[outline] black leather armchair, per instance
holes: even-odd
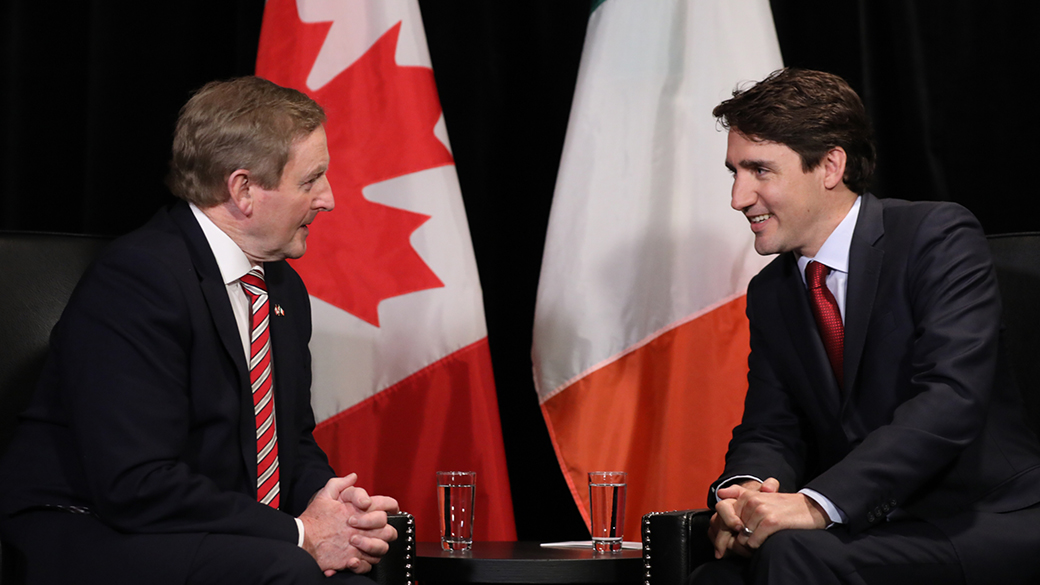
[[[28,404],[46,358],[50,332],[60,316],[76,284],[89,265],[108,242],[109,238],[48,233],[0,232],[0,455],[5,451],[13,435],[18,415]],[[381,585],[411,585],[415,543],[414,519],[410,514],[403,513],[391,516],[390,522],[397,529],[399,538],[371,575]],[[24,562],[18,550],[0,542],[0,585],[14,585],[24,582]]]
[[[990,235],[988,239],[996,268],[1003,306],[1006,342],[1019,386],[1022,391],[1026,417],[1033,430],[1040,436],[1040,358],[1040,305],[1037,301],[1037,294],[1040,289],[1040,232]],[[664,512],[652,512],[644,516],[642,522],[642,537],[644,549],[644,578],[646,585],[681,584],[695,567],[713,558],[712,547],[706,536],[711,511],[706,509]]]

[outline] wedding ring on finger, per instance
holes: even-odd
[[[753,530],[749,528],[745,525],[742,529],[742,533],[746,536],[750,537],[753,533]]]

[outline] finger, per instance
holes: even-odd
[[[718,512],[711,519],[709,523],[709,536],[715,550],[715,557],[720,560],[726,553],[730,547],[733,536],[733,532],[728,529],[724,526]]]
[[[725,530],[721,530],[717,533],[713,544],[715,551],[715,559],[721,559],[730,548],[733,537],[731,532]]]
[[[738,531],[743,528],[744,524],[741,520],[735,507],[736,500],[727,499],[718,503],[715,508],[717,516],[723,527],[730,531]]]
[[[385,512],[381,511],[374,511],[365,513],[355,514],[348,519],[348,524],[352,527],[362,530],[374,530],[382,528],[387,525],[387,516]]]
[[[718,513],[714,513],[709,521],[709,525],[707,533],[709,541],[713,543],[715,542],[717,534],[720,532],[720,526],[721,522],[718,517]]]
[[[774,478],[769,478],[760,486],[760,491],[766,493],[778,493],[779,491],[780,484],[778,480]]]
[[[369,564],[373,567],[379,563],[382,557],[378,557],[374,556],[358,551],[361,559]]]
[[[746,526],[739,531],[735,533],[735,538],[738,542],[742,544],[746,543],[748,539],[752,536],[753,530]]]
[[[372,501],[369,510],[380,510],[384,511],[388,514],[394,514],[399,512],[399,505],[396,499],[386,496],[380,496],[371,496]]]
[[[770,522],[760,522],[755,528],[745,543],[747,547],[752,550],[758,549],[769,537],[780,529],[776,523]]]
[[[381,538],[376,538],[368,537],[357,534],[351,537],[350,544],[363,553],[375,557],[383,557],[389,549],[389,543]]]
[[[341,501],[352,504],[354,507],[367,512],[372,502],[371,498],[364,489],[353,485],[351,489],[343,491],[340,496]]]
[[[323,489],[328,496],[333,499],[338,499],[344,490],[354,485],[357,479],[357,475],[354,472],[344,477],[336,477],[332,478],[328,481]]]
[[[727,499],[736,499],[748,489],[739,484],[733,484],[720,489],[716,493],[716,498],[721,501]]]
[[[364,560],[359,558],[351,558],[347,564],[347,569],[356,574],[363,574],[369,572],[372,568],[371,564]]]

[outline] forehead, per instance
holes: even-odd
[[[302,167],[311,167],[316,165],[327,164],[329,159],[326,135],[323,127],[320,126],[309,134],[295,139],[290,148],[289,157],[287,168],[291,166],[298,170]]]
[[[798,154],[785,144],[749,137],[737,131],[731,130],[728,137],[727,148],[727,164],[737,164],[745,160],[758,160],[766,158],[770,160],[784,161],[793,157],[797,158]]]

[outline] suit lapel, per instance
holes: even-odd
[[[294,347],[290,347],[290,340],[295,338],[292,320],[284,317],[280,310],[288,296],[285,281],[286,262],[267,262],[264,266],[270,306],[269,315],[269,323],[274,381],[274,394],[277,431],[279,439],[279,470],[282,494],[282,506],[286,505],[290,494],[287,486],[291,485],[295,451],[286,441],[289,437],[296,436],[294,426],[296,418],[295,407],[296,385],[300,381],[290,374],[299,370],[290,363],[295,361]],[[288,311],[294,311],[294,307],[289,307]]]
[[[868,193],[863,195],[860,212],[851,243],[849,261],[849,271],[846,293],[845,335],[844,352],[844,390],[843,403],[847,404],[857,377],[865,344],[868,326],[873,309],[884,252],[880,247],[874,247],[884,234],[881,202]]]
[[[227,289],[212,251],[201,228],[187,204],[179,203],[170,209],[170,216],[183,233],[199,280],[199,284],[221,341],[239,376],[239,385],[241,401],[240,419],[242,455],[247,473],[253,477],[257,475],[255,420],[249,377],[241,338],[228,296]]]
[[[823,411],[836,414],[839,407],[839,389],[814,320],[809,304],[806,290],[793,255],[788,253],[785,263],[784,280],[778,292],[779,307],[789,332],[795,350],[799,357],[814,400],[822,402]]]

